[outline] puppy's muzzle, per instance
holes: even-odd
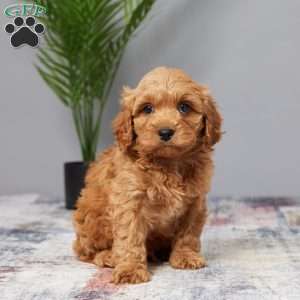
[[[161,140],[164,141],[169,141],[171,139],[175,132],[173,129],[167,128],[163,128],[158,131],[158,135],[159,134]]]

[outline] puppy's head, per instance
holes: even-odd
[[[125,152],[132,148],[139,153],[145,155],[150,154],[157,157],[170,158],[179,157],[199,147],[209,150],[221,139],[221,117],[211,96],[208,89],[195,83],[190,77],[180,70],[161,67],[146,74],[135,89],[124,88],[121,106],[121,111],[113,122],[113,129],[120,148]]]

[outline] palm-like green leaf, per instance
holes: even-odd
[[[40,48],[38,55],[39,63],[37,68],[40,75],[63,103],[71,109],[80,143],[84,160],[88,161],[94,159],[98,141],[102,114],[118,67],[126,46],[135,31],[147,15],[156,0],[35,0],[35,2],[47,8],[47,16],[40,20],[45,23],[47,31],[45,37],[46,47]]]

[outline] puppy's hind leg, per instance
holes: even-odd
[[[76,239],[73,245],[73,248],[79,259],[83,261],[93,262],[95,255],[104,250],[112,248],[112,229],[109,214],[106,208],[107,202],[107,196],[98,188],[91,186],[84,189],[78,202],[78,207],[73,216],[73,222],[76,234]]]
[[[111,249],[107,249],[99,252],[95,255],[93,262],[94,264],[100,267],[107,267],[111,268],[115,267],[115,263],[113,259],[112,251]]]
[[[73,243],[73,249],[77,256],[79,260],[83,261],[84,262],[91,262],[93,259],[95,255],[95,252],[91,250],[84,246],[80,240],[80,238],[81,237],[77,236]]]

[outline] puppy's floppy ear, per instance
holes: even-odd
[[[222,119],[220,112],[218,110],[216,103],[212,97],[208,89],[204,88],[203,92],[204,98],[204,115],[203,117],[204,127],[202,131],[202,138],[205,144],[210,148],[214,145],[221,139],[222,133],[221,131]]]
[[[126,151],[132,145],[134,138],[133,120],[132,113],[132,109],[135,98],[133,90],[126,87],[123,90],[121,102],[121,110],[116,117],[112,123],[113,131],[119,146],[122,151]]]

